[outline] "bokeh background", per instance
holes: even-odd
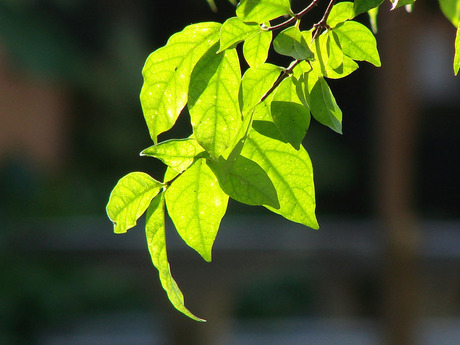
[[[312,231],[275,217],[260,207],[246,207],[232,201],[215,245],[212,264],[206,264],[179,240],[169,223],[168,243],[172,270],[192,311],[210,321],[199,325],[172,310],[148,256],[142,225],[123,236],[115,235],[104,211],[110,191],[120,177],[131,171],[145,171],[160,180],[165,168],[153,159],[139,157],[138,152],[152,144],[140,108],[141,69],[148,54],[166,43],[169,36],[187,25],[202,21],[223,21],[234,14],[234,6],[225,0],[215,1],[219,11],[213,13],[205,0],[180,0],[172,2],[153,0],[120,1],[34,0],[0,0],[0,345],[102,344],[370,344],[460,344],[460,138],[460,81],[452,75],[455,31],[434,2],[420,3],[410,15],[402,9],[389,14],[389,5],[381,10],[377,37],[383,65],[378,69],[361,62],[359,70],[346,79],[329,82],[344,115],[344,134],[340,136],[313,122],[304,143],[314,163],[320,231]],[[176,127],[162,139],[190,134],[185,111]],[[321,4],[308,21],[318,21],[326,4]],[[305,5],[301,0],[291,3],[296,10]],[[365,14],[358,19],[368,25]],[[286,66],[286,60],[273,60]]]

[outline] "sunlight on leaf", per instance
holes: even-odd
[[[195,65],[211,46],[218,41],[221,24],[210,22],[190,25],[182,31],[171,36],[166,45],[152,53],[148,58],[143,69],[144,82],[140,96],[142,108],[151,138],[156,144],[158,135],[170,129],[174,124],[188,100],[188,90],[191,73]]]
[[[166,141],[150,147],[141,152],[141,156],[147,156],[156,158],[179,173],[187,169],[193,162],[196,156],[204,150],[194,138],[189,138],[185,139],[175,139]]]
[[[195,138],[212,157],[216,158],[233,145],[243,122],[239,107],[238,99],[241,77],[240,67],[237,53],[235,49],[229,49],[220,54],[216,54],[217,46],[207,52],[196,66],[191,76],[188,107]]]
[[[163,184],[144,173],[140,172],[132,172],[120,179],[112,191],[106,209],[108,215],[114,224],[114,233],[124,233],[128,230],[136,225],[137,221],[142,215],[148,207],[151,201],[160,191],[163,187]]]
[[[244,22],[253,22],[259,24],[266,22],[284,15],[293,15],[293,14],[290,8],[290,0],[241,0],[237,7],[236,12],[237,16]]]
[[[260,165],[266,172],[276,189],[280,206],[280,208],[276,209],[269,206],[265,206],[270,210],[292,221],[303,224],[314,229],[319,228],[315,214],[315,207],[316,207],[312,165],[308,154],[302,146],[299,150],[296,150],[290,145],[268,137],[264,136],[253,130],[250,135],[244,148],[242,154]]]
[[[179,234],[182,238],[190,247],[194,249],[207,261],[211,261],[211,250],[218,231],[221,220],[226,211],[228,200],[228,196],[222,190],[216,177],[212,171],[208,166],[205,159],[199,159],[172,183],[166,191],[166,203],[169,214]]]
[[[160,281],[162,286],[167,293],[169,299],[175,308],[189,317],[196,321],[206,321],[195,316],[185,307],[183,295],[176,282],[172,277],[167,255],[165,232],[165,216],[164,193],[161,193],[155,197],[147,211],[146,218],[146,224],[145,229],[148,248],[152,261],[153,265],[158,269]]]
[[[233,17],[226,20],[223,24],[220,31],[220,47],[218,53],[228,48],[233,48],[239,43],[250,37],[254,36],[262,31],[262,28],[257,24],[249,24],[245,23],[237,17]]]
[[[243,46],[243,54],[246,61],[250,67],[256,67],[266,62],[268,56],[269,50],[272,40],[272,31],[262,31],[257,34],[245,40]]]

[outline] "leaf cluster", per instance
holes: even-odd
[[[230,198],[245,204],[262,206],[290,220],[317,230],[316,207],[312,162],[302,142],[313,119],[338,133],[342,133],[342,112],[326,80],[346,77],[358,68],[357,61],[365,61],[377,67],[381,65],[374,34],[364,25],[353,19],[361,13],[369,12],[375,26],[375,14],[382,0],[330,1],[321,20],[308,30],[300,30],[302,18],[316,7],[319,0],[314,0],[299,13],[292,12],[289,0],[241,0],[236,9],[236,15],[223,23],[207,22],[189,25],[182,31],[172,35],[166,45],[153,52],[148,58],[143,69],[144,82],[140,97],[145,120],[154,145],[145,149],[141,155],[160,159],[167,167],[163,181],[157,181],[144,172],[134,172],[123,177],[113,189],[107,207],[108,216],[114,223],[116,233],[123,233],[134,226],[141,215],[146,212],[146,237],[153,264],[158,270],[161,283],[173,305],[187,316],[199,321],[184,305],[184,298],[172,276],[167,257],[165,234],[165,215],[169,215],[182,239],[207,261],[211,261],[212,247]],[[158,143],[158,136],[171,129],[183,111],[189,111],[193,131],[189,137],[170,140]],[[276,53],[292,58],[291,65],[284,67],[267,62],[271,46]],[[395,0],[393,7],[412,4],[414,0]],[[457,14],[452,21],[458,24]]]

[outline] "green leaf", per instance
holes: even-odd
[[[368,12],[371,28],[373,33],[376,34],[377,34],[378,30],[377,21],[377,17],[379,10],[379,9],[377,6],[376,8],[370,9]]]
[[[239,43],[243,41],[249,37],[253,36],[262,31],[262,28],[257,24],[251,24],[245,23],[237,17],[233,17],[226,20],[222,25],[220,32],[220,47],[218,52],[222,51],[229,48],[233,48]]]
[[[459,27],[460,15],[460,1],[456,0],[439,0],[439,4],[442,11],[445,16],[451,21],[453,25],[457,28]]]
[[[309,46],[315,55],[315,60],[311,61],[311,64],[316,73],[320,74],[327,78],[336,79],[342,78],[347,76],[353,72],[360,66],[349,57],[340,52],[340,59],[343,59],[342,64],[336,68],[337,61],[337,57],[330,57],[329,53],[337,48],[341,50],[340,46],[331,48],[333,44],[337,45],[336,39],[331,40],[329,36],[334,35],[334,31],[327,31],[314,40],[315,41]],[[311,42],[311,36],[312,30],[306,32],[302,32],[307,42]]]
[[[248,68],[243,77],[241,84],[239,97],[240,103],[240,107],[244,115],[255,107],[260,101],[265,94],[273,85],[279,76],[281,71],[281,67],[266,63],[259,66]]]
[[[300,100],[297,94],[296,86],[293,81],[292,76],[284,80],[278,87],[273,97],[271,104],[271,114],[274,122],[282,136],[295,148],[299,149],[302,141],[305,136],[310,123],[310,114],[309,109],[304,106]]]
[[[284,15],[288,15],[292,16],[294,15],[290,8],[290,0],[241,0],[237,7],[236,12],[238,18],[245,22],[253,22],[259,24],[261,24]]]
[[[177,172],[181,172],[185,170],[193,163],[196,156],[205,150],[203,149],[194,138],[189,138],[185,139],[175,139],[166,141],[150,147],[141,152],[141,156],[147,156],[157,158]]]
[[[328,66],[335,71],[339,70],[343,65],[344,55],[340,46],[339,41],[334,31],[329,31],[326,37],[326,48],[328,59]]]
[[[228,163],[221,157],[219,164],[214,163],[212,166],[219,180],[220,185],[226,194],[235,200],[248,205],[267,205],[275,208],[279,208],[279,204],[277,194],[274,186],[267,174],[257,163],[245,157],[239,155],[231,165],[230,170],[227,170]]]
[[[152,261],[153,265],[158,269],[160,281],[162,286],[167,293],[169,299],[175,308],[187,316],[197,321],[206,321],[195,316],[185,307],[183,295],[176,282],[172,276],[166,250],[165,225],[165,216],[164,193],[160,193],[153,200],[147,211],[146,218],[146,225],[145,229],[148,248]]]
[[[245,59],[250,67],[256,67],[264,63],[267,59],[269,50],[272,40],[272,31],[261,31],[261,32],[245,40],[243,46],[243,54]]]
[[[152,139],[156,144],[158,135],[170,129],[174,124],[188,100],[188,92],[190,76],[195,65],[206,52],[218,41],[221,24],[212,22],[189,25],[182,31],[171,36],[166,45],[152,53],[148,58],[143,69],[144,82],[140,96],[144,116]]]
[[[194,249],[207,261],[211,261],[211,251],[222,218],[226,211],[228,201],[228,197],[222,190],[216,177],[212,171],[208,166],[205,159],[199,159],[175,180],[174,180],[166,191],[166,203],[169,214],[179,234],[182,238],[190,247]]]
[[[312,81],[314,84],[310,92],[310,104],[312,116],[320,123],[330,128],[336,132],[342,134],[342,112],[338,106],[334,97],[327,83],[323,77],[316,78],[310,73],[308,82],[311,86]],[[317,82],[314,82],[315,78]]]
[[[379,6],[383,3],[384,0],[355,0],[354,3],[354,8],[355,16],[362,13],[366,12]]]
[[[293,26],[286,29],[279,33],[275,39],[274,38],[273,44],[275,51],[280,54],[292,57],[297,60],[303,60],[312,59],[314,56],[308,45],[307,41],[305,40],[297,26]]]
[[[367,27],[355,21],[348,21],[339,25],[334,29],[334,33],[336,33],[343,51],[346,55],[355,60],[363,61],[367,61],[380,68],[381,64],[379,54],[377,49],[377,45],[375,37]]]
[[[334,28],[338,24],[354,18],[355,14],[353,2],[344,1],[338,3],[333,6],[329,15],[327,19],[327,23],[330,28]]]
[[[145,173],[139,172],[132,172],[120,179],[112,191],[106,209],[109,218],[114,224],[114,233],[125,233],[129,229],[135,226],[138,220],[148,207],[151,201],[160,191],[164,186],[161,182],[157,181]]]
[[[222,154],[225,150],[234,144],[242,123],[242,116],[239,107],[238,98],[241,76],[238,56],[235,49],[228,49],[220,54],[216,54],[217,46],[207,52],[196,66],[191,77],[188,104],[194,136],[201,146],[215,158]]]
[[[299,150],[296,150],[290,145],[262,135],[253,129],[242,151],[242,155],[252,160],[261,166],[266,172],[276,189],[280,206],[278,209],[266,205],[268,209],[292,221],[300,223],[317,230],[318,226],[315,214],[315,207],[316,207],[312,165],[308,154],[302,146]]]
[[[455,47],[455,53],[453,67],[455,75],[457,75],[460,68],[460,27],[459,27],[456,32]]]

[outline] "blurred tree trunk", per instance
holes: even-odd
[[[417,135],[417,106],[412,85],[413,81],[411,47],[417,28],[415,13],[408,14],[402,8],[379,17],[379,44],[383,67],[378,73],[378,117],[376,125],[377,141],[377,173],[377,212],[384,230],[385,244],[385,252],[383,292],[383,310],[385,343],[389,345],[412,345],[416,343],[416,331],[418,326],[420,289],[418,266],[418,230],[413,208],[413,195],[415,158],[414,151]]]

